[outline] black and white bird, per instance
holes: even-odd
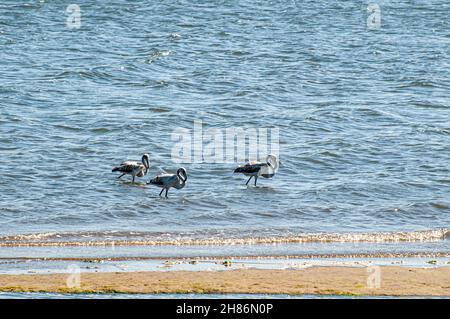
[[[165,189],[165,197],[168,197],[168,190],[171,188],[182,189],[186,185],[187,177],[187,172],[185,168],[182,167],[177,170],[176,174],[164,173],[158,175],[151,179],[147,184],[155,185],[163,189],[161,191],[159,195],[160,197]]]
[[[135,177],[144,177],[147,173],[150,167],[150,163],[149,156],[148,154],[144,154],[142,157],[141,162],[137,161],[127,161],[123,162],[118,166],[114,167],[111,172],[115,172],[117,171],[123,173],[117,178],[120,178],[125,175],[132,175],[132,180],[133,184],[135,181]]]
[[[266,159],[266,162],[259,162],[253,161],[240,166],[234,170],[234,173],[241,173],[245,175],[250,177],[247,181],[246,186],[254,176],[255,179],[254,184],[256,187],[258,177],[271,178],[275,175],[278,169],[279,165],[279,161],[275,155],[269,154]]]

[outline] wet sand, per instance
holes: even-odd
[[[29,275],[0,275],[0,291],[7,292],[48,292],[71,293],[218,293],[286,294],[356,295],[429,296],[450,296],[450,267],[426,268],[416,268],[393,266],[381,266],[380,271],[380,288],[368,288],[368,282],[369,268],[361,267],[313,267],[305,269],[269,270],[253,269],[246,269],[219,271],[181,271],[163,272],[159,271],[143,272],[124,272],[82,273],[80,279],[80,287],[68,288],[67,283],[69,274]]]

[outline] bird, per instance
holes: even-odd
[[[147,173],[150,167],[149,155],[145,153],[142,157],[141,162],[137,161],[128,161],[122,162],[119,166],[113,167],[112,172],[114,172],[118,171],[122,173],[118,178],[120,179],[123,176],[128,174],[132,175],[132,180],[133,184],[135,181],[135,177],[144,177]]]
[[[164,173],[158,175],[151,179],[147,184],[155,185],[162,188],[162,189],[159,195],[160,197],[165,189],[165,197],[168,198],[168,190],[173,187],[177,189],[182,189],[186,185],[187,177],[187,172],[185,168],[182,167],[177,170],[176,174]]]
[[[234,171],[234,173],[242,173],[246,176],[251,176],[247,181],[246,186],[254,176],[255,179],[254,184],[256,187],[258,177],[271,178],[275,175],[277,171],[279,166],[279,162],[276,156],[270,153],[266,158],[266,162],[257,162],[255,161],[247,163],[238,167]]]

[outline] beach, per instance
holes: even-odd
[[[128,298],[134,295],[151,298],[161,296],[202,296],[207,299],[213,296],[255,296],[308,298],[395,297],[450,297],[450,255],[446,248],[447,239],[437,241],[401,243],[346,243],[328,244],[320,243],[256,245],[228,245],[218,246],[206,245],[166,246],[162,245],[148,246],[81,246],[61,245],[20,247],[0,246],[0,293],[19,298],[34,298],[39,292],[47,297],[96,298],[103,295],[109,298]]]
[[[67,274],[31,275],[0,275],[0,292],[44,292],[67,293],[133,293],[163,294],[167,293],[228,294],[284,294],[299,295],[303,294],[367,296],[450,296],[450,267],[428,268],[418,268],[395,266],[382,266],[380,270],[381,279],[379,287],[369,288],[367,283],[368,271],[366,267],[313,267],[305,269],[272,270],[250,269],[244,269],[225,271],[186,271],[164,272],[160,271],[140,272],[118,272],[82,273],[80,277],[80,286],[69,288],[66,281],[70,278]]]

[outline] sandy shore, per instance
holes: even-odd
[[[32,275],[0,275],[0,291],[7,292],[40,292],[115,293],[234,293],[309,294],[364,295],[386,295],[409,296],[417,295],[438,296],[450,296],[450,267],[430,268],[414,268],[390,266],[380,267],[380,276],[381,280],[379,288],[368,288],[367,284],[368,274],[368,269],[363,267],[315,267],[298,270],[265,270],[247,269],[210,272],[206,271],[140,272],[82,273],[80,279],[80,288],[68,288],[67,284],[68,274]]]

